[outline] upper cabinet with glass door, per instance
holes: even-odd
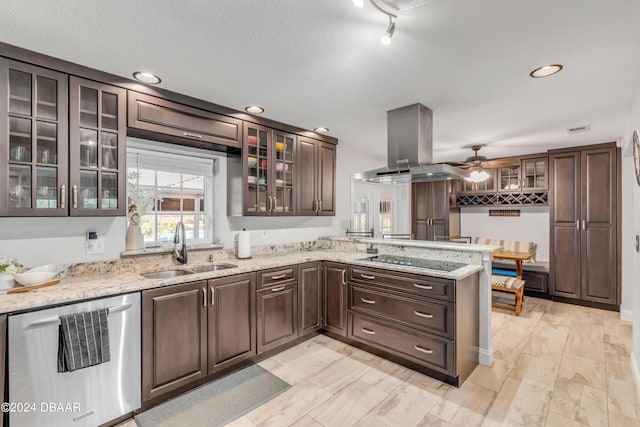
[[[124,215],[126,211],[126,170],[125,166],[126,150],[125,146],[126,134],[126,90],[74,77],[70,78],[70,155],[70,215],[75,216],[97,216]]]
[[[522,191],[529,191],[548,190],[548,185],[547,179],[548,173],[548,157],[540,157],[536,158],[522,159],[521,163],[522,187]]]
[[[0,170],[4,184],[0,186],[0,216],[64,216],[68,215],[67,204],[68,171],[67,112],[68,75],[6,59],[0,59],[0,129],[3,136],[0,140]]]
[[[265,127],[245,122],[244,135],[244,157],[245,195],[244,214],[249,216],[290,215],[295,214],[294,187],[295,166],[294,161],[296,136],[278,131]]]

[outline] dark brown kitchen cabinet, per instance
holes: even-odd
[[[209,374],[216,372],[228,366],[249,358],[256,354],[255,304],[256,276],[253,272],[208,281],[208,370]]]
[[[297,298],[297,282],[288,281],[281,284],[275,284],[259,290],[256,294],[257,316],[257,337],[258,341],[257,350],[259,354],[270,349],[275,348],[288,342],[298,337]]]
[[[324,304],[323,327],[326,330],[335,334],[345,337],[347,336],[347,303],[348,299],[347,286],[347,266],[343,264],[331,262],[325,262],[323,268],[323,290]]]
[[[296,165],[296,135],[245,122],[244,129],[244,145],[243,176],[245,181],[244,196],[244,215],[251,216],[272,216],[295,215],[296,183],[295,179]]]
[[[481,182],[472,182],[462,179],[458,181],[457,194],[462,194],[495,193],[497,189],[496,182],[496,169],[485,169],[483,170],[489,174],[489,178]]]
[[[297,215],[335,215],[335,188],[336,166],[336,146],[328,143],[299,136],[297,145],[298,185]]]
[[[524,158],[521,161],[520,175],[521,173],[521,187],[522,191],[533,191],[548,190],[548,157],[544,157]]]
[[[68,216],[68,210],[68,75],[11,60],[0,58],[0,132],[4,136],[0,141],[0,173],[3,177],[4,184],[0,186],[0,216]]]
[[[220,145],[233,148],[241,148],[241,141],[242,121],[234,118],[220,115],[160,98],[132,91],[128,92],[128,125],[133,136],[148,137],[153,137],[154,134],[161,135],[161,139],[176,143],[188,143],[203,148],[211,148]]]
[[[302,336],[316,331],[322,328],[322,262],[311,262],[298,265],[298,315],[299,335]]]
[[[459,231],[458,218],[450,208],[452,193],[452,184],[448,181],[433,181],[433,182],[412,183],[412,233],[415,239],[420,240],[435,240],[435,236],[446,236]],[[456,212],[458,208],[453,208]]]
[[[190,283],[143,291],[142,296],[142,400],[147,401],[184,386],[191,384],[207,375],[207,285],[206,280]]]
[[[126,214],[126,91],[123,89],[70,76],[69,126],[70,210],[70,216],[118,216]]]
[[[459,280],[448,279],[361,266],[350,266],[348,274],[349,299],[348,322],[348,337],[350,341],[364,344],[394,355],[425,368],[428,374],[458,387],[467,378],[478,364],[478,350],[479,337],[477,324],[479,295],[478,290],[479,275],[475,274]]]
[[[550,217],[551,224],[550,247],[550,294],[557,296],[608,304],[619,304],[619,204],[619,151],[614,144],[603,144],[592,148],[586,147],[569,150],[555,150],[550,152]]]

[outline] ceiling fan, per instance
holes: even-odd
[[[482,145],[474,145],[469,148],[474,151],[474,155],[469,157],[463,162],[446,162],[449,164],[464,169],[468,169],[472,168],[479,169],[490,169],[501,168],[516,169],[520,167],[520,163],[519,159],[507,158],[502,159],[488,160],[486,156],[478,155],[478,151],[482,148]]]

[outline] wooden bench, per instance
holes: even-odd
[[[525,281],[516,277],[499,275],[492,275],[491,285],[493,290],[512,293],[515,295],[515,305],[509,305],[498,302],[493,302],[492,305],[494,307],[512,311],[514,311],[517,317],[521,311],[523,303],[524,289]]]

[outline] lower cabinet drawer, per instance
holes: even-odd
[[[543,273],[524,271],[523,274],[523,280],[525,280],[525,290],[548,293],[548,273]]]
[[[349,332],[350,338],[378,348],[450,375],[455,376],[455,362],[454,357],[455,345],[453,341],[442,338],[433,337],[398,329],[379,321],[352,313]]]
[[[387,293],[353,284],[351,288],[352,292],[351,299],[351,310],[390,317],[393,321],[405,322],[410,326],[415,327],[450,338],[454,338],[454,317],[455,303],[440,301],[429,302]]]

